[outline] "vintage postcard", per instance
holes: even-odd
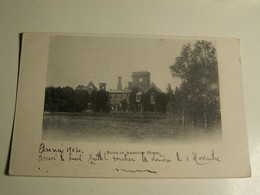
[[[71,177],[115,177],[138,178],[188,178],[247,177],[251,176],[243,98],[239,39],[150,36],[39,33],[23,33],[18,90],[10,167],[10,175],[56,176]]]

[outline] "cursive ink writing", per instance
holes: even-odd
[[[128,154],[124,154],[123,156],[116,156],[118,157],[113,156],[113,160],[116,161],[130,161],[132,162],[137,161],[135,159],[128,156]]]
[[[215,151],[213,149],[209,151],[204,153],[197,151],[185,151],[183,152],[176,150],[170,153],[164,153],[160,151],[145,150],[134,151],[136,150],[131,151],[125,150],[126,151],[118,150],[98,150],[95,152],[90,152],[85,150],[78,146],[64,146],[63,144],[59,145],[51,146],[44,143],[40,143],[38,150],[38,156],[37,160],[39,163],[54,162],[86,163],[88,164],[95,165],[98,163],[104,163],[100,165],[104,167],[106,162],[111,163],[118,163],[122,165],[125,163],[130,163],[135,166],[139,165],[138,163],[143,163],[142,167],[148,165],[148,166],[157,164],[157,165],[161,166],[166,163],[168,164],[175,163],[175,165],[186,163],[193,163],[199,166],[207,165],[211,163],[221,163],[220,156],[216,155]],[[142,172],[156,173],[156,171],[152,171],[148,169],[133,169],[115,169],[116,171],[131,172],[133,173]]]
[[[214,161],[221,162],[219,157],[215,156],[215,154],[214,150],[211,150],[211,152],[210,156],[202,155],[198,155],[197,152],[192,152],[193,157],[193,161],[197,162],[195,163],[199,165],[204,165],[209,164],[209,163]]]
[[[95,162],[100,161],[108,160],[107,155],[106,157],[106,153],[103,153],[100,151],[98,152],[97,153],[93,155],[94,154],[89,154],[88,162],[91,164],[95,164]]]
[[[56,148],[54,148],[46,147],[44,143],[41,143],[39,147],[39,152],[40,154],[45,153],[58,153],[62,155],[64,154],[64,149]]]
[[[54,155],[47,155],[49,156],[43,155],[39,155],[38,158],[38,162],[47,161],[56,161],[57,155],[56,154]]]
[[[171,162],[173,161],[171,160],[170,159],[165,156],[167,155],[155,154],[154,152],[152,159],[151,157],[151,161],[158,162],[168,162],[166,163]]]

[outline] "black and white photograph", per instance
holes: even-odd
[[[179,141],[186,142],[194,140],[212,139],[216,141],[222,141],[221,114],[218,67],[218,51],[214,40],[192,39],[180,39],[121,36],[54,36],[50,37],[44,105],[44,112],[42,126],[42,140],[84,141],[93,142],[99,141],[146,142],[150,143]]]

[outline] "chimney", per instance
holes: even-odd
[[[103,90],[106,91],[106,83],[99,83],[99,90]]]
[[[118,83],[117,90],[120,90],[121,92],[122,88],[122,77],[118,77]]]

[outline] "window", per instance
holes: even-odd
[[[136,95],[136,102],[140,102],[141,100],[141,95]]]
[[[153,93],[151,93],[151,104],[155,104],[155,94]]]

